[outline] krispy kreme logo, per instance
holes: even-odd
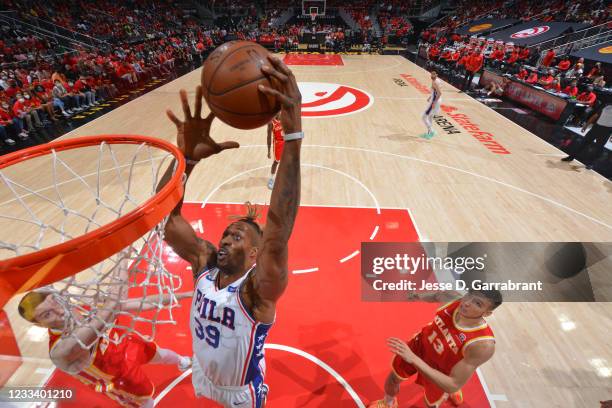
[[[299,82],[298,86],[302,96],[302,117],[334,117],[347,115],[357,113],[367,109],[372,105],[374,99],[368,92],[350,86],[332,83],[306,82]]]
[[[488,23],[484,23],[486,24],[481,24],[470,27],[468,31],[471,32],[476,32],[488,29],[492,27],[492,24]]]
[[[540,26],[528,28],[529,29],[522,30],[511,35],[510,37],[514,39],[520,39],[534,37],[542,34],[550,30],[550,26],[544,25],[545,26]]]

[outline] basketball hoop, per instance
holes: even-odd
[[[163,233],[167,216],[182,198],[185,161],[179,149],[170,143],[150,137],[131,135],[106,135],[75,138],[33,147],[0,157],[0,307],[4,306],[13,295],[42,287],[56,295],[68,313],[67,326],[79,325],[83,314],[93,316],[113,286],[120,284],[143,299],[137,311],[128,312],[118,311],[117,316],[129,317],[132,324],[121,323],[123,328],[149,339],[153,337],[156,323],[173,322],[171,310],[177,303],[174,294],[181,284],[180,278],[166,270],[162,261],[164,248]],[[172,178],[160,191],[156,192],[157,185],[172,159],[176,159]],[[158,315],[170,295],[169,320],[164,320]],[[153,317],[145,318],[140,313],[145,305],[158,310]],[[137,329],[145,322],[152,326],[145,334]],[[143,300],[145,295],[159,295],[155,301]],[[118,275],[127,276],[127,281],[119,282]],[[111,322],[105,329],[118,326]],[[30,176],[34,170],[36,178]]]

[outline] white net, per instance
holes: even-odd
[[[52,150],[50,154],[30,159],[0,170],[0,261],[40,250],[75,238],[106,225],[127,214],[155,195],[157,186],[173,157],[171,153],[146,143],[136,144],[111,144],[104,142],[98,145],[62,151]],[[148,340],[154,339],[157,324],[174,323],[172,311],[178,304],[175,293],[182,286],[180,277],[169,272],[163,265],[163,253],[168,250],[163,241],[165,219],[126,248],[78,274],[45,287],[64,310],[65,325],[62,336],[72,336],[84,347],[89,347],[98,340],[85,344],[73,334],[80,327],[96,327],[97,336],[118,344],[125,336],[134,333]],[[111,318],[104,318],[107,311]]]

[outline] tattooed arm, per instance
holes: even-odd
[[[247,295],[254,316],[257,320],[269,324],[274,320],[276,302],[285,290],[288,280],[287,260],[288,256],[287,246],[295,221],[300,199],[300,159],[301,139],[285,141],[284,147],[271,199],[261,245],[258,254],[256,271],[250,283],[252,288]],[[265,94],[274,96],[281,102],[281,123],[286,135],[302,131],[301,122],[301,95],[294,75],[281,61],[274,57],[269,57],[270,65],[262,67],[263,73],[272,78],[273,88],[260,86],[260,91]]]

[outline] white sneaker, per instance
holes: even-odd
[[[272,190],[274,185],[274,179],[272,178],[270,178],[267,185],[270,190]]]
[[[186,371],[187,369],[191,368],[192,364],[192,359],[189,357],[185,356],[181,356],[178,365],[178,369],[182,372]]]
[[[5,140],[5,141],[7,144],[13,146],[11,145],[15,145],[16,142],[12,139],[8,138],[6,139]]]
[[[29,135],[27,131],[23,130],[19,135],[20,138],[24,139],[28,138]]]

